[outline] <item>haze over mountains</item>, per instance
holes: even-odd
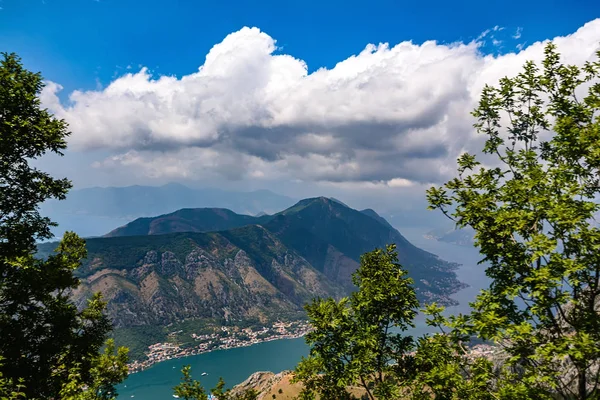
[[[162,186],[95,187],[73,190],[68,194],[66,199],[61,201],[53,200],[48,201],[41,206],[41,214],[50,216],[52,220],[58,222],[59,227],[53,231],[60,237],[65,230],[72,230],[85,237],[101,235],[138,217],[149,217],[167,213],[183,208],[216,207],[226,208],[239,213],[254,215],[261,212],[274,213],[294,204],[297,200],[266,190],[260,190],[249,192],[240,192],[209,188],[194,189],[178,183],[170,183]]]
[[[236,213],[224,208],[205,208],[185,209],[151,218],[140,218],[110,232],[105,237],[87,239],[88,257],[77,272],[83,283],[73,296],[80,305],[94,292],[101,291],[108,303],[107,310],[119,333],[126,332],[131,341],[145,343],[143,335],[158,327],[152,340],[162,339],[167,327],[172,330],[186,321],[257,321],[262,323],[280,318],[291,319],[302,316],[304,304],[315,296],[340,296],[352,290],[351,274],[358,267],[361,254],[396,242],[400,261],[414,280],[420,300],[454,304],[451,295],[463,287],[453,271],[458,267],[412,245],[382,217],[372,210],[355,210],[336,200],[321,197],[303,200],[278,213],[256,217]],[[40,254],[47,255],[52,251],[55,243],[40,244]]]
[[[59,238],[67,230],[75,231],[82,237],[94,237],[101,236],[137,218],[144,217],[153,217],[187,208],[224,208],[240,214],[252,215],[273,214],[294,205],[298,200],[269,190],[243,191],[233,191],[211,188],[191,188],[178,183],[171,183],[161,186],[96,187],[73,190],[69,192],[66,199],[61,201],[51,200],[41,205],[41,212],[60,225],[52,230]],[[406,204],[399,202],[397,207],[378,209],[379,213],[395,227],[422,227],[424,232],[439,228],[447,229],[447,222],[439,213],[427,211],[424,201],[422,205]],[[342,204],[346,202],[332,198]]]
[[[450,243],[463,246],[473,246],[475,242],[474,236],[476,232],[470,227],[463,228],[461,229],[457,229],[451,224],[447,224],[447,226],[442,226],[427,232],[424,236],[429,239],[437,240],[443,242]]]

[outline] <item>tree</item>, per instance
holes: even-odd
[[[180,384],[174,387],[174,394],[185,400],[205,400],[209,397],[199,381],[195,380],[191,377],[191,367],[188,365],[183,367],[182,372],[182,376]],[[259,393],[252,389],[237,391],[233,391],[230,389],[225,390],[225,381],[220,377],[217,385],[211,391],[211,395],[215,397],[219,400],[256,400]]]
[[[458,227],[471,227],[476,231],[475,240],[485,262],[489,263],[486,273],[492,280],[491,286],[477,297],[471,314],[444,320],[435,308],[431,310],[439,323],[451,326],[455,337],[474,335],[493,341],[504,349],[507,355],[505,372],[527,389],[533,398],[589,399],[598,396],[600,344],[600,230],[594,218],[599,209],[600,168],[600,61],[588,62],[582,67],[562,64],[554,44],[547,44],[542,69],[533,62],[527,62],[522,72],[513,78],[503,78],[497,87],[485,86],[478,107],[474,112],[477,131],[487,137],[483,151],[486,165],[467,152],[458,159],[458,177],[439,187],[430,188],[427,194],[430,208],[441,210],[456,221]],[[500,395],[501,384],[494,389]]]
[[[415,316],[418,303],[412,281],[398,263],[395,245],[389,245],[385,250],[377,249],[362,256],[360,266],[353,276],[353,282],[359,289],[349,297],[337,301],[333,299],[317,299],[305,307],[313,329],[305,338],[311,348],[309,356],[301,361],[295,371],[294,381],[304,383],[302,398],[313,398],[318,393],[321,399],[344,399],[353,398],[348,388],[358,384],[370,399],[388,399],[397,398],[401,389],[414,376],[413,359],[408,353],[413,347],[413,337],[402,335],[401,331],[414,326],[412,322]]]
[[[65,400],[111,400],[116,399],[117,395],[115,385],[123,381],[128,376],[128,366],[127,368],[128,354],[127,349],[122,347],[115,350],[114,339],[109,339],[103,354],[97,355],[91,363],[91,367],[89,373],[92,379],[84,383],[80,366],[78,363],[69,373],[69,382],[62,387],[60,394],[60,399]]]
[[[516,374],[508,369],[502,368],[502,359],[497,358],[497,353],[490,355],[478,355],[463,346],[470,339],[460,331],[460,324],[451,323],[441,316],[441,309],[431,305],[427,311],[435,316],[429,323],[442,329],[445,324],[458,328],[456,330],[425,336],[419,339],[415,356],[415,367],[417,371],[414,381],[410,383],[411,399],[416,400],[434,399],[439,400],[532,400],[544,398],[543,394],[533,388],[528,387]]]
[[[20,391],[22,387],[21,383],[16,383],[12,380],[4,377],[0,371],[0,399],[5,400],[15,400],[24,398],[24,393]],[[0,366],[3,360],[0,357]]]
[[[192,379],[191,374],[191,367],[192,366],[188,365],[183,367],[181,371],[182,375],[181,381],[178,385],[174,387],[174,393],[179,397],[185,400],[207,400],[207,394],[202,386],[199,381]]]
[[[40,216],[38,205],[49,198],[63,199],[72,184],[66,179],[57,179],[32,166],[30,162],[48,153],[61,155],[66,146],[66,138],[69,134],[65,121],[57,119],[40,106],[39,95],[44,85],[40,74],[26,71],[17,55],[4,53],[0,64],[0,356],[3,360],[0,372],[7,380],[25,385],[22,390],[28,398],[57,398],[62,388],[69,380],[69,374],[77,368],[82,382],[89,386],[94,380],[92,367],[112,325],[103,312],[105,304],[99,295],[93,297],[86,308],[80,310],[70,301],[69,294],[80,283],[73,273],[86,255],[85,242],[73,233],[67,231],[54,254],[44,261],[35,257],[37,240],[52,238],[50,227],[54,225],[48,218]]]

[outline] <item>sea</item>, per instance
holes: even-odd
[[[181,376],[181,367],[190,364],[193,377],[199,380],[206,389],[213,388],[221,376],[229,387],[241,383],[253,373],[259,371],[271,371],[276,373],[293,369],[303,356],[307,355],[309,350],[303,338],[277,340],[239,348],[215,351],[183,358],[169,360],[156,364],[146,370],[131,375],[117,387],[119,400],[131,398],[146,400],[160,400],[173,399],[173,387],[178,384]],[[448,313],[469,312],[469,304],[481,289],[488,286],[489,280],[485,275],[485,265],[478,265],[481,256],[475,247],[457,245],[424,238],[425,228],[398,226],[398,230],[414,245],[437,255],[444,260],[461,264],[457,271],[458,279],[470,286],[452,296],[460,305],[447,308]],[[409,333],[418,336],[432,332],[432,328],[428,327],[423,316],[418,316],[415,322],[417,327]]]

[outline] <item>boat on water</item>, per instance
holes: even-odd
[[[175,398],[179,398],[179,396],[174,394],[172,396]]]
[[[203,376],[209,375],[205,372],[204,372],[200,375]]]

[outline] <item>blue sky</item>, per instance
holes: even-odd
[[[0,5],[0,44],[3,51],[14,51],[21,55],[29,67],[43,72],[48,79],[59,82],[67,89],[96,87],[96,78],[105,85],[116,74],[123,73],[126,66],[146,65],[156,73],[182,75],[194,71],[210,48],[228,34],[245,26],[256,26],[275,38],[284,51],[306,61],[310,70],[322,67],[333,67],[336,62],[362,50],[367,43],[388,42],[392,44],[407,40],[417,43],[433,39],[442,42],[467,41],[474,39],[487,29],[500,26],[512,33],[518,28],[522,28],[521,42],[531,42],[570,33],[586,22],[600,15],[600,2],[592,0],[556,1],[552,0],[490,1],[347,1],[332,0],[284,1],[263,0],[257,1],[125,0],[1,0]],[[509,45],[500,51],[512,50]]]
[[[69,176],[77,187],[143,184],[156,185],[174,181],[190,185],[242,189],[270,189],[296,197],[328,195],[350,201],[363,198],[365,208],[377,202],[422,201],[426,186],[452,178],[457,156],[464,151],[479,152],[482,138],[473,131],[471,114],[484,84],[495,84],[501,77],[518,73],[525,60],[542,60],[544,41],[555,40],[565,62],[580,65],[594,58],[600,47],[600,2],[591,0],[555,1],[368,1],[245,1],[21,0],[0,0],[0,50],[19,53],[28,68],[42,72],[48,84],[41,96],[43,105],[68,122],[72,133],[65,158],[43,158],[39,165],[58,176]]]

